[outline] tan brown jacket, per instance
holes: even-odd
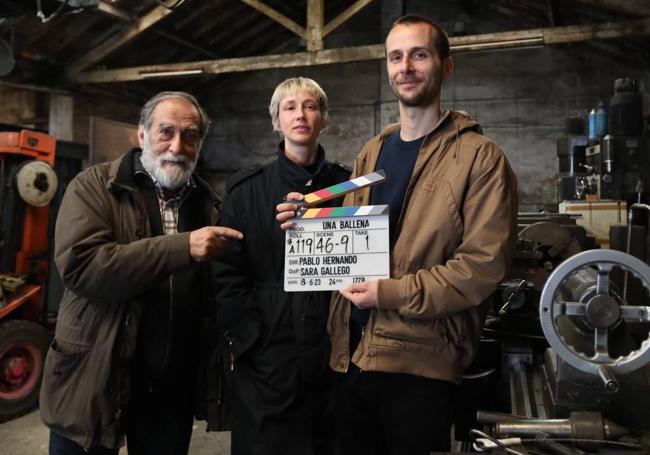
[[[517,194],[516,178],[502,150],[492,141],[481,134],[480,126],[469,117],[455,112],[445,112],[436,127],[425,139],[417,159],[397,226],[396,242],[391,251],[391,279],[380,280],[378,288],[378,309],[372,311],[361,341],[351,360],[363,370],[406,373],[432,378],[460,382],[463,370],[468,367],[474,358],[485,318],[485,301],[505,276],[513,256],[516,234]],[[328,325],[332,343],[330,365],[335,371],[346,372],[350,361],[348,324],[351,303],[336,292],[333,297]],[[372,172],[375,168],[383,140],[400,126],[393,125],[367,143],[357,157],[352,178]],[[369,205],[370,189],[348,194],[343,205]],[[387,176],[390,183],[390,169],[386,169]]]

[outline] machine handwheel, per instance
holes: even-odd
[[[22,320],[10,320],[0,322],[0,422],[23,414],[34,408],[37,402],[43,371],[43,365],[49,342],[49,336],[46,330],[34,322]]]
[[[540,305],[540,321],[545,335],[551,346],[561,358],[574,367],[585,372],[601,376],[611,391],[618,386],[612,374],[632,372],[650,361],[650,337],[646,338],[638,348],[621,357],[613,357],[608,346],[610,331],[622,321],[633,323],[650,322],[650,307],[625,305],[610,287],[611,272],[616,267],[635,276],[642,284],[646,291],[650,293],[650,267],[635,257],[615,250],[589,250],[577,254],[560,264],[548,279],[541,294]],[[558,319],[562,316],[582,318],[589,326],[593,327],[593,337],[594,356],[579,351],[569,344],[560,333]],[[595,293],[586,296],[583,301],[562,301],[559,289],[569,276],[585,268],[595,269],[596,273]]]

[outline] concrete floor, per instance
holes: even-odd
[[[49,432],[40,420],[37,410],[24,416],[5,423],[0,423],[0,455],[47,455]],[[228,455],[230,451],[230,432],[205,432],[206,422],[195,422],[189,453],[191,455]],[[128,451],[124,448],[120,451],[120,455],[126,455]]]

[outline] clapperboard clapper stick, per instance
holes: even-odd
[[[300,206],[300,208],[309,208],[331,199],[337,198],[347,194],[385,181],[386,177],[383,169],[345,182],[343,182],[305,195],[303,201],[290,201]]]
[[[306,195],[303,201],[292,201],[300,206],[293,221],[295,226],[285,232],[285,250],[284,291],[289,292],[298,292],[338,290],[347,285],[390,277],[389,224],[389,205],[346,206],[340,207],[313,207],[318,204],[370,186],[385,181],[387,176],[380,170]]]

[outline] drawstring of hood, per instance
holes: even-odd
[[[456,164],[459,164],[459,157],[460,137],[460,125],[457,121],[455,124],[456,128],[456,135],[455,140],[456,146],[454,152],[453,158],[455,158],[456,162]]]

